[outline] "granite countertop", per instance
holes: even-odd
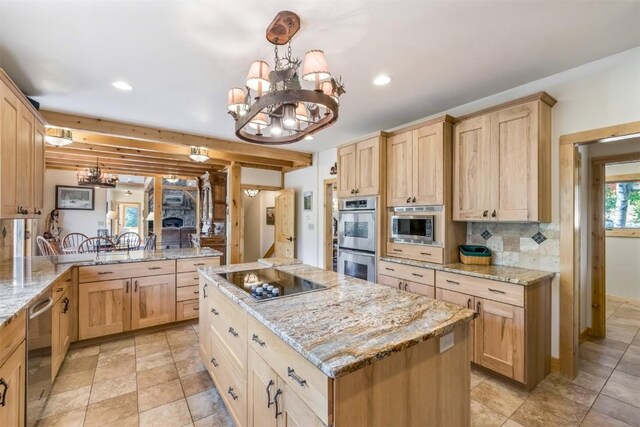
[[[389,262],[432,269],[492,280],[500,281],[524,286],[534,284],[546,279],[553,278],[556,273],[552,272],[497,265],[469,265],[461,263],[456,263],[444,265],[386,256],[378,259]]]
[[[109,253],[101,253],[99,257],[94,254],[79,254],[48,257],[39,257],[16,258],[4,261],[0,265],[0,328],[2,326],[38,298],[49,292],[49,287],[56,279],[75,266],[86,266],[104,264],[113,264],[201,257],[221,256],[221,252],[208,248],[186,248],[149,251],[137,251]]]
[[[428,339],[448,333],[458,324],[473,319],[478,313],[466,308],[325,270],[300,264],[281,265],[270,258],[270,264],[278,269],[326,286],[328,289],[281,298],[271,301],[257,302],[246,293],[222,278],[219,274],[231,271],[265,268],[266,264],[253,263],[214,268],[200,269],[201,274],[213,281],[221,291],[281,338],[329,377],[339,377]]]

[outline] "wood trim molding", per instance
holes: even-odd
[[[580,333],[579,339],[579,343],[581,344],[587,341],[591,335],[591,328],[587,327]]]
[[[626,228],[621,229],[617,229],[607,230],[605,232],[606,237],[612,237],[635,238],[640,238],[640,229]]]
[[[454,123],[456,119],[449,115],[442,116],[417,122],[401,128],[395,129],[392,131],[387,132],[385,136],[390,137],[407,132],[427,126],[434,124],[443,122],[448,123]]]
[[[627,182],[640,181],[640,173],[633,173],[633,174],[611,175],[606,176],[605,181],[606,183],[619,182]]]
[[[560,136],[560,145],[571,145],[576,144],[580,145],[592,143],[607,138],[638,134],[640,135],[640,121],[636,121],[612,126],[590,130]]]
[[[551,107],[553,107],[557,102],[557,100],[547,93],[543,91],[527,96],[508,101],[485,109],[461,116],[455,118],[454,123],[457,123],[472,118],[488,114],[507,108],[529,102],[536,101],[541,101]]]
[[[257,185],[247,184],[241,184],[241,188],[242,190],[249,189],[254,189],[264,191],[277,191],[282,189],[282,187],[278,186]]]
[[[324,269],[331,271],[333,268],[333,239],[332,232],[333,224],[329,225],[329,220],[332,221],[333,209],[333,200],[329,200],[330,189],[331,187],[331,194],[338,189],[335,187],[337,183],[337,177],[323,180],[324,204],[324,212],[323,225],[324,231],[323,235],[324,257]]]

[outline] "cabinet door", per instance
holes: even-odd
[[[163,275],[138,278],[132,279],[133,289],[131,296],[131,329],[138,329],[171,322],[175,321],[176,295],[175,274],[167,274]]]
[[[33,154],[33,190],[32,213],[31,217],[37,218],[41,217],[44,204],[43,195],[45,160],[45,127],[37,120],[35,120],[35,128]]]
[[[538,190],[538,153],[537,149],[538,129],[538,102],[533,102],[499,111],[491,115],[491,215],[494,220],[503,221],[522,221],[537,220]]]
[[[23,217],[18,211],[18,181],[17,177],[18,163],[18,127],[20,102],[14,93],[0,81],[0,192],[0,218],[14,218]]]
[[[524,383],[524,308],[519,307],[484,299],[476,298],[476,308],[480,314],[475,323],[475,362],[497,372]]]
[[[278,390],[275,399],[276,410],[278,411],[277,418],[277,427],[325,427],[324,423],[316,415],[300,398],[283,380],[278,379]]]
[[[409,281],[405,281],[403,287],[404,290],[409,292],[418,294],[433,298],[435,297],[435,287],[431,286],[420,283]]]
[[[453,219],[462,221],[473,220],[489,220],[490,200],[490,192],[488,188],[491,169],[490,160],[490,116],[479,116],[457,123],[454,129],[453,158]]]
[[[79,299],[78,303],[79,309],[79,340],[123,332],[130,329],[131,281],[127,280],[114,280],[79,284]]]
[[[356,186],[356,144],[338,148],[338,178],[337,182],[338,186],[337,192],[339,197],[349,197],[354,195]]]
[[[419,205],[442,205],[444,202],[443,188],[444,184],[443,167],[444,158],[443,123],[437,123],[432,125],[423,127],[413,131],[412,142],[412,179],[413,195],[416,199],[415,203]]]
[[[278,384],[278,376],[264,360],[255,352],[255,351],[249,350],[248,378],[248,406],[247,410],[248,418],[248,426],[273,427],[277,425],[274,399]]]
[[[436,293],[436,299],[454,304],[460,305],[468,308],[473,309],[475,304],[475,298],[469,295],[440,288],[437,288]],[[475,352],[474,339],[474,330],[476,321],[472,320],[469,324],[468,334],[469,352],[469,356],[470,360],[476,362],[474,352]]]
[[[200,276],[199,283],[200,291],[198,295],[199,301],[198,299],[199,332],[199,350],[201,358],[205,363],[208,366],[207,362],[210,358],[209,329],[211,323],[209,319],[211,315],[209,303],[212,285],[208,281],[201,277]]]
[[[0,407],[0,424],[4,426],[10,426],[23,427],[25,415],[26,382],[25,355],[25,343],[23,342],[6,361],[0,368],[0,399],[4,400],[4,405]]]
[[[380,155],[379,138],[376,137],[356,144],[356,166],[355,170],[356,176],[355,184],[356,194],[360,196],[370,196],[379,194],[380,166]]]
[[[377,283],[383,285],[398,289],[402,289],[402,280],[394,277],[389,276],[385,275],[379,274],[378,275]]]
[[[33,157],[35,134],[35,119],[33,115],[27,107],[20,103],[19,106],[18,132],[17,158],[18,166],[17,178],[18,182],[17,188],[18,194],[18,204],[28,211],[28,216],[33,215],[33,177],[34,170]]]
[[[413,175],[412,169],[413,165],[412,158],[412,132],[406,132],[395,136],[388,139],[387,144],[387,202],[388,206],[399,206],[410,205],[413,194],[413,189],[412,185]]]

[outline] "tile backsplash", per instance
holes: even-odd
[[[467,229],[467,244],[481,245],[489,247],[492,252],[492,264],[510,266],[559,272],[559,225],[552,223],[547,224],[529,223],[486,223],[469,223]]]

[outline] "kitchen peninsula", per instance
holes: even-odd
[[[301,264],[280,265],[277,260],[269,259],[269,264],[251,263],[200,270],[200,354],[235,421],[239,425],[380,425],[469,425],[470,357],[467,344],[468,324],[476,315],[474,310]],[[268,267],[273,267],[280,280],[301,280],[315,289],[294,296],[282,297],[267,301],[259,301],[231,281],[229,273],[245,271],[247,289],[255,276]]]

